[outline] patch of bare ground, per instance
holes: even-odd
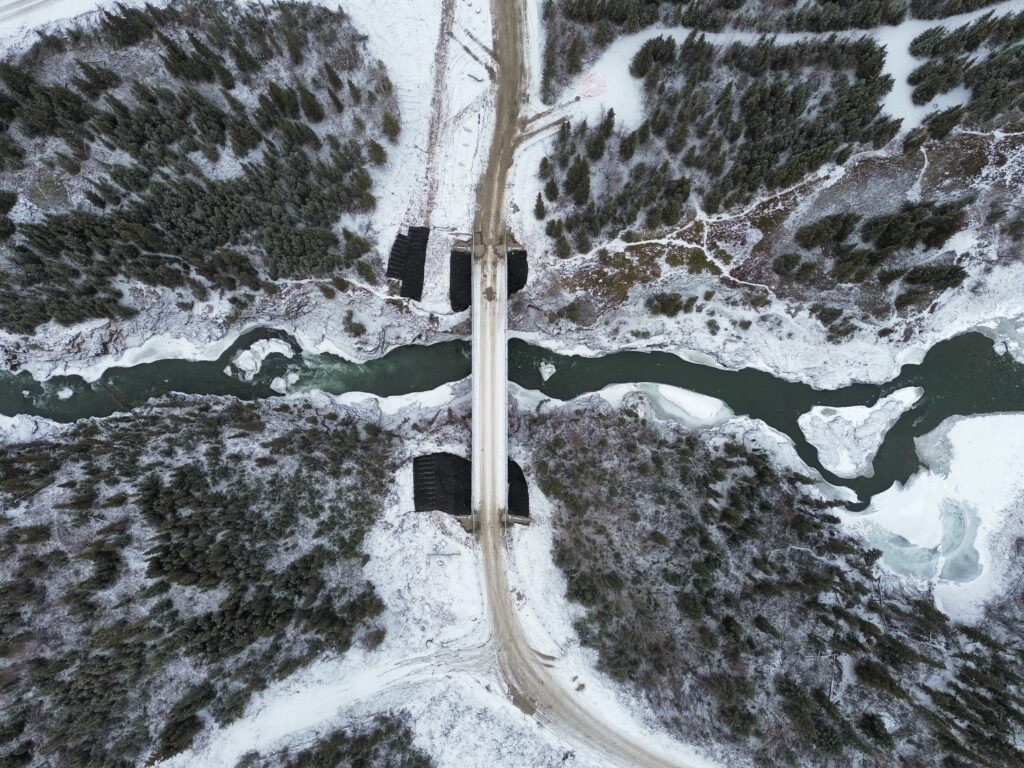
[[[932,149],[927,147],[928,164],[921,176],[921,195],[925,198],[937,196],[956,196],[979,180],[986,168],[991,165],[996,166],[1006,162],[1005,155],[1000,162],[997,146],[999,141],[994,141],[992,135],[970,134],[957,134],[944,141],[940,147]]]
[[[709,249],[716,258],[727,264],[732,263],[735,259],[740,258],[750,250],[751,233],[747,222],[742,220],[731,220],[713,221],[709,223],[707,242]]]
[[[572,276],[569,282],[570,288],[575,291],[588,293],[596,302],[609,308],[625,301],[633,287],[652,282],[661,276],[666,246],[654,243],[644,243],[626,246],[622,251],[613,252],[603,248],[597,252],[596,257],[583,265]]]
[[[855,210],[867,214],[895,209],[906,199],[907,193],[914,185],[925,163],[924,157],[919,153],[912,154],[870,155],[852,158],[846,166],[844,175],[835,183],[827,186],[817,183],[809,187],[801,213],[808,219],[812,220],[837,210]]]
[[[750,256],[754,257],[771,252],[775,236],[780,230],[785,221],[791,216],[807,193],[813,188],[813,184],[804,184],[797,188],[789,190],[763,201],[753,208],[746,218],[746,223],[754,230],[760,233],[760,238],[753,247]]]

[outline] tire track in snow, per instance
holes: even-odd
[[[434,80],[431,101],[431,114],[427,146],[427,166],[426,171],[427,193],[419,218],[429,225],[432,219],[439,182],[437,170],[438,147],[442,130],[444,126],[444,115],[447,92],[447,70],[449,41],[453,38],[453,31],[455,12],[455,0],[443,0],[440,28],[434,56]]]

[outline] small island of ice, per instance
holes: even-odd
[[[909,386],[879,400],[874,406],[857,406],[838,408],[817,406],[799,418],[798,423],[808,442],[817,449],[822,466],[841,478],[869,477],[873,475],[872,462],[888,431],[905,412],[915,405],[923,394],[923,389]]]
[[[636,384],[614,384],[601,390],[598,395],[615,407],[632,409],[644,416],[679,422],[691,428],[700,429],[722,425],[735,415],[724,401],[682,388],[654,383],[644,382]]]
[[[291,358],[294,354],[292,348],[286,341],[279,339],[263,339],[255,342],[247,349],[239,351],[233,358],[230,365],[225,369],[225,373],[231,376],[234,371],[243,381],[251,381],[260,370],[264,360],[272,354],[280,354],[287,358]]]

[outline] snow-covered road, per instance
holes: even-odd
[[[524,5],[520,0],[500,0],[493,5],[498,83],[496,122],[488,164],[479,187],[476,230],[480,239],[473,258],[473,502],[482,556],[483,578],[491,625],[491,638],[501,677],[515,705],[538,720],[568,746],[612,765],[665,768],[697,765],[682,748],[668,753],[584,705],[578,696],[550,672],[558,659],[537,651],[531,644],[512,598],[506,563],[507,455],[508,408],[506,319],[507,311],[506,268],[504,256],[505,192],[518,135],[525,126],[518,117],[525,98]]]

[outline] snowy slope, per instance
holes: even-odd
[[[126,302],[141,312],[129,320],[92,321],[65,328],[51,321],[29,338],[0,331],[0,344],[7,367],[30,371],[37,379],[77,373],[93,381],[107,368],[167,358],[214,360],[243,332],[266,324],[288,330],[307,351],[329,352],[351,360],[366,360],[403,344],[447,339],[466,333],[466,314],[453,315],[448,302],[448,254],[457,234],[471,230],[476,183],[484,162],[493,122],[489,6],[485,0],[410,3],[399,0],[328,0],[324,5],[345,10],[367,38],[368,53],[384,62],[396,89],[403,129],[396,145],[388,145],[389,163],[374,172],[374,193],[379,201],[368,229],[378,242],[378,273],[383,274],[387,253],[401,226],[430,224],[435,227],[429,245],[422,302],[391,302],[390,284],[369,285],[354,279],[351,291],[327,299],[313,281],[281,281],[277,295],[256,294],[250,306],[241,311],[224,299],[214,297],[189,309],[180,307],[181,296],[170,290],[135,284],[125,286]],[[105,6],[86,0],[9,6],[10,18],[0,26],[0,44],[14,51],[33,42],[36,27],[62,23]],[[363,337],[352,336],[345,324],[346,311],[369,330]]]

